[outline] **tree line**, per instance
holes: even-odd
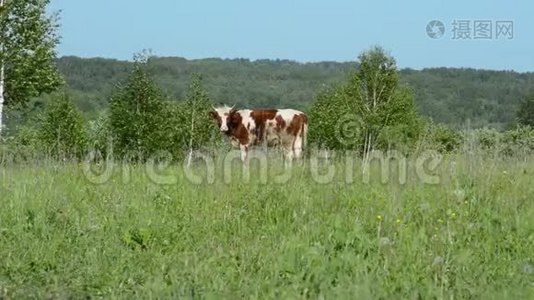
[[[53,94],[50,103],[43,112],[31,117],[6,144],[16,157],[54,157],[58,159],[83,159],[91,150],[99,153],[101,158],[108,157],[130,161],[144,161],[159,154],[171,155],[175,159],[184,159],[195,150],[208,152],[229,146],[208,115],[215,103],[206,88],[202,74],[192,73],[184,98],[179,100],[164,90],[157,82],[151,70],[148,57],[142,53],[137,55],[127,77],[112,89],[105,109],[101,110],[97,118],[87,119],[75,104],[68,92],[63,90]],[[504,132],[493,129],[484,129],[461,131],[436,123],[419,113],[416,107],[413,88],[401,81],[395,59],[380,47],[373,47],[362,52],[358,58],[358,66],[342,80],[325,87],[318,93],[308,110],[310,124],[307,149],[354,150],[365,160],[375,150],[385,151],[394,150],[407,154],[430,149],[443,153],[459,151],[469,142],[478,144],[478,148],[507,155],[534,152],[534,132],[530,112],[534,106],[534,97],[524,99],[518,117],[519,125]]]
[[[189,79],[193,73],[203,74],[205,87],[215,103],[224,103],[241,107],[291,107],[307,111],[319,93],[326,87],[343,80],[354,70],[358,68],[358,62],[344,62],[300,63],[284,60],[212,59],[189,60],[176,57],[150,57],[147,66],[159,86],[167,93],[177,99],[183,99],[187,91]],[[516,124],[516,117],[520,102],[528,95],[534,85],[534,73],[519,73],[511,71],[498,71],[451,68],[434,68],[421,70],[399,69],[400,82],[409,85],[413,89],[416,108],[420,114],[451,127],[460,128],[469,120],[471,127],[489,127],[499,129],[505,129]],[[111,59],[95,58],[61,57],[55,61],[60,74],[64,77],[65,85],[77,107],[89,118],[95,118],[107,105],[107,100],[116,83],[125,80],[133,63]],[[49,100],[46,96],[32,98],[32,103],[27,109],[27,113],[41,111]],[[11,122],[19,122],[23,120],[15,115],[10,118]]]

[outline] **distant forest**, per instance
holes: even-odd
[[[149,69],[156,81],[168,96],[176,101],[184,99],[186,90],[193,73],[202,73],[204,87],[208,92],[213,103],[233,105],[237,107],[290,107],[306,111],[314,100],[319,91],[329,85],[343,83],[350,71],[354,71],[359,66],[354,62],[330,62],[302,63],[286,60],[267,60],[227,59],[212,58],[192,60],[176,57],[154,57],[149,60]],[[444,123],[452,127],[465,127],[468,120],[471,127],[492,127],[501,129],[514,123],[519,102],[534,86],[534,73],[521,73],[510,71],[498,71],[451,68],[433,68],[420,70],[400,69],[401,81],[413,89],[417,106],[422,115],[431,118],[436,122]],[[108,99],[115,87],[126,79],[132,68],[132,62],[100,58],[83,58],[68,56],[59,58],[57,62],[60,72],[64,75],[68,91],[77,105],[89,119],[94,118],[99,111],[106,108]],[[34,100],[28,109],[29,113],[41,111],[46,102],[50,100],[50,96],[43,96]]]

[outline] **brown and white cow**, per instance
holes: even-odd
[[[292,109],[245,109],[237,110],[233,107],[223,106],[212,109],[214,110],[209,113],[215,119],[220,130],[229,137],[233,146],[241,150],[241,159],[246,162],[248,158],[248,152],[251,146],[259,145],[270,146],[279,145],[283,148],[286,158],[290,160],[302,158],[302,150],[306,143],[308,127],[308,118],[303,112]]]

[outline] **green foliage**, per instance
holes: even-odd
[[[15,134],[8,137],[0,143],[0,165],[4,163],[18,163],[31,162],[35,164],[35,162],[45,158],[49,154],[43,151],[44,148],[39,138],[39,131],[36,125],[34,124],[19,125]]]
[[[322,147],[333,149],[356,149],[365,152],[375,149],[399,148],[408,149],[412,148],[419,137],[422,124],[413,101],[413,94],[407,87],[399,85],[398,75],[394,59],[384,53],[383,49],[376,47],[359,55],[359,69],[353,73],[345,84],[322,91],[310,110],[310,142]]]
[[[146,68],[153,76],[158,85],[172,97],[178,99],[185,99],[188,93],[190,80],[194,73],[203,74],[203,85],[216,105],[224,103],[244,107],[291,107],[304,110],[322,84],[334,83],[343,77],[345,72],[354,66],[354,63],[323,62],[319,63],[301,63],[284,60],[261,60],[251,61],[247,59],[210,59],[188,60],[177,57],[150,57],[147,62]],[[79,104],[89,109],[98,110],[108,105],[102,101],[113,89],[113,83],[125,80],[128,76],[133,63],[114,59],[94,58],[81,58],[68,56],[58,59],[57,63],[58,67],[64,75],[68,86],[79,93]]]
[[[506,125],[514,120],[519,102],[527,93],[534,82],[534,73],[519,73],[511,71],[503,71],[481,70],[465,68],[432,68],[419,71],[411,70],[405,70],[401,72],[401,80],[413,87],[416,92],[416,101],[419,111],[424,115],[431,118],[437,122],[446,124],[457,129],[463,128],[469,122],[471,127],[476,128],[491,127],[502,130]]]
[[[38,128],[34,125],[24,125],[17,128],[17,134],[13,136],[11,142],[16,145],[21,146],[28,147],[34,150],[41,148],[39,141],[39,132]]]
[[[431,122],[427,125],[419,147],[424,150],[430,149],[435,150],[441,153],[455,153],[464,152],[479,155],[489,155],[493,157],[500,156],[512,156],[521,159],[534,153],[534,129],[529,126],[523,126],[519,125],[509,130],[501,131],[491,128],[480,128],[457,131],[442,124],[435,124]]]
[[[491,128],[479,128],[481,129],[476,129],[469,131],[464,131],[464,135],[467,142],[469,142],[469,137],[474,138],[475,147],[476,147],[482,150],[497,149],[501,146],[503,141],[503,137],[506,133],[499,132],[495,129]]]
[[[164,127],[168,121],[166,111],[167,107],[166,103],[167,99],[152,78],[145,69],[146,62],[136,59],[135,65],[126,85],[117,89],[110,98],[110,106],[109,125],[113,138],[113,151],[116,156],[121,158],[136,159],[144,159],[158,151],[165,149],[166,145],[167,137]]]
[[[203,85],[213,101],[218,104],[235,104],[241,107],[290,107],[307,111],[323,88],[344,81],[351,70],[355,70],[359,64],[355,62],[331,62],[301,63],[284,60],[219,59],[215,58],[192,60],[176,57],[150,57],[147,67],[157,83],[175,99],[185,99],[191,74],[200,73],[204,75]],[[460,130],[469,119],[472,127],[478,128],[487,126],[502,129],[507,124],[515,120],[518,106],[534,83],[534,73],[521,73],[510,71],[497,71],[460,68],[431,68],[421,70],[399,69],[400,85],[407,85],[413,88],[417,108],[421,115],[431,118],[437,122]],[[91,118],[95,116],[94,112],[107,107],[105,100],[113,89],[113,85],[126,79],[132,67],[132,63],[113,59],[97,58],[81,58],[69,56],[57,60],[58,68],[64,76],[78,106]]]
[[[193,74],[189,88],[185,99],[176,103],[167,103],[167,122],[162,130],[167,133],[168,146],[166,150],[173,155],[174,158],[180,159],[184,158],[186,154],[192,154],[192,151],[199,150],[203,151],[216,149],[222,144],[222,137],[214,125],[208,114],[211,109],[212,103],[209,96],[202,83],[203,80],[201,74]]]
[[[476,151],[482,153],[487,153],[496,156],[514,156],[518,158],[523,158],[534,153],[534,127],[517,125],[515,128],[504,131],[498,131],[492,128],[481,128],[472,130],[468,130],[461,132],[464,143],[464,148],[466,148],[470,151]]]
[[[63,80],[57,69],[55,47],[59,41],[57,33],[56,15],[46,17],[46,8],[50,0],[7,0],[0,14],[0,42],[2,46],[0,50],[0,63],[5,66],[5,89],[6,102],[7,106],[25,105],[33,97],[56,90]]]
[[[342,116],[342,112],[351,111],[355,110],[354,102],[347,101],[344,86],[339,85],[325,88],[319,92],[314,103],[309,112],[309,117],[310,121],[308,138],[310,145],[314,145],[320,148],[345,150],[352,149],[357,145],[361,143],[358,131],[360,125],[355,118]]]
[[[512,156],[516,155],[520,157],[534,153],[534,128],[530,126],[522,126],[520,125],[515,128],[516,129],[505,131],[502,138],[502,144],[504,145],[502,153],[507,155]]]
[[[87,134],[83,117],[71,101],[67,94],[63,94],[50,104],[43,116],[39,129],[39,139],[47,151],[52,156],[58,158],[80,158],[85,153],[87,142]]]
[[[110,133],[113,138],[113,151],[117,157],[122,157],[146,159],[150,155],[156,154],[161,151],[169,153],[175,158],[183,158],[186,152],[199,149],[208,145],[213,142],[214,125],[208,114],[211,107],[211,101],[208,94],[202,85],[202,79],[200,75],[194,74],[185,100],[176,103],[169,100],[155,82],[148,70],[147,59],[140,57],[137,61],[125,87],[118,90],[111,96],[110,103],[109,119],[105,124],[103,119],[92,124],[95,137],[101,148],[106,142]]]
[[[112,150],[112,137],[111,130],[109,122],[110,121],[109,114],[107,110],[101,112],[95,120],[89,121],[87,125],[88,141],[88,150],[95,151],[104,157],[113,153],[108,153],[108,151]]]
[[[530,94],[523,99],[522,100],[520,104],[518,109],[517,114],[518,123],[522,125],[526,125],[534,127],[534,92],[531,92]]]
[[[358,103],[358,110],[362,124],[362,131],[365,141],[365,151],[384,148],[390,143],[388,139],[394,137],[387,133],[389,128],[393,128],[392,133],[401,135],[401,140],[406,140],[408,147],[415,144],[421,129],[419,122],[419,117],[413,101],[413,94],[405,87],[399,86],[399,77],[394,58],[389,55],[381,47],[375,47],[359,55],[360,67],[352,80],[351,91]],[[392,143],[398,143],[398,139]]]
[[[198,74],[194,74],[185,100],[179,106],[180,116],[182,127],[183,137],[182,135],[183,144],[187,146],[188,149],[198,149],[207,145],[210,141],[213,133],[216,129],[213,122],[209,116],[209,112],[211,109],[211,100],[202,85],[202,77]]]
[[[406,153],[408,153],[413,150],[421,136],[425,124],[419,114],[414,103],[414,93],[409,87],[401,86],[394,92],[393,99],[388,105],[383,107],[383,112],[380,113],[381,117],[376,119],[379,124],[386,124],[378,127],[378,134],[376,140],[376,148],[381,149],[392,149]]]
[[[424,133],[422,135],[421,148],[426,150],[429,149],[435,150],[441,153],[449,153],[453,152],[458,151],[463,143],[463,137],[461,133],[442,124],[434,124],[433,122],[429,122],[425,127]]]
[[[189,60],[178,57],[151,57],[148,61],[147,67],[156,83],[174,99],[185,99],[192,73],[203,73],[203,86],[215,104],[225,103],[245,107],[292,107],[308,112],[311,105],[316,100],[318,93],[328,86],[345,81],[350,71],[357,69],[358,63],[354,62],[339,63],[333,62],[301,63],[281,60],[207,59]],[[534,73],[521,73],[510,71],[497,71],[460,68],[431,68],[421,70],[399,69],[400,86],[405,84],[413,88],[417,108],[421,115],[432,118],[436,122],[458,129],[464,128],[468,119],[472,128],[492,127],[502,130],[507,123],[515,123],[518,106],[534,83]],[[73,100],[89,119],[95,118],[100,110],[107,108],[108,104],[106,100],[114,90],[114,85],[127,79],[132,69],[132,62],[101,58],[81,58],[68,56],[57,59],[58,68],[64,76]],[[9,126],[20,122],[18,115],[7,120]],[[35,100],[46,103],[46,94]]]

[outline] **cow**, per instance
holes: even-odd
[[[239,148],[241,152],[241,160],[244,162],[248,161],[248,153],[251,146],[264,146],[271,147],[279,145],[284,151],[285,157],[290,161],[301,158],[303,149],[306,145],[308,126],[308,118],[305,113],[294,109],[238,109],[224,105],[213,109],[210,113],[211,117],[215,120],[220,131],[224,134],[229,137],[232,144],[235,148]]]

